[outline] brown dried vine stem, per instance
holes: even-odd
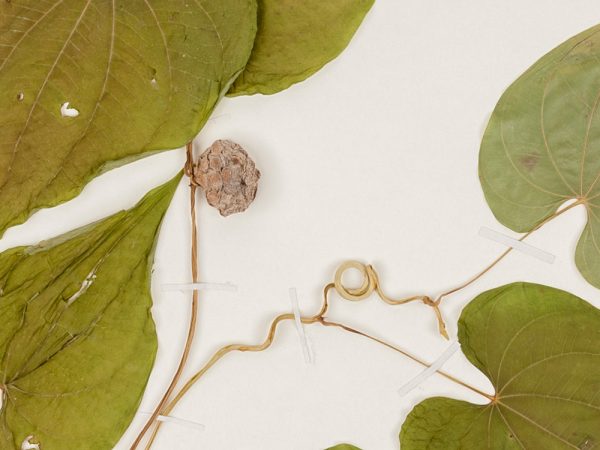
[[[510,247],[501,254],[480,272],[465,282],[451,289],[444,292],[438,296],[435,302],[439,305],[444,297],[451,295],[469,286],[478,280],[486,274],[505,258],[509,254],[510,254],[514,248]],[[586,198],[578,198],[576,201],[560,209],[542,221],[530,231],[523,235],[518,241],[523,241],[546,224],[568,211],[580,205],[584,205],[586,202]]]
[[[176,371],[170,383],[161,400],[131,446],[129,450],[135,450],[141,442],[147,432],[158,417],[162,412],[182,375],[184,369],[187,363],[194,338],[197,324],[199,299],[198,290],[192,290],[192,299],[190,321],[188,331],[183,352]],[[193,142],[189,142],[186,147],[186,165],[184,170],[186,175],[190,180],[190,202],[191,228],[191,265],[192,279],[194,283],[199,283],[198,266],[198,236],[196,214],[196,202],[197,186],[192,175],[194,162],[193,151]]]
[[[371,296],[375,291],[381,299],[388,304],[395,306],[404,304],[415,301],[421,301],[428,306],[432,307],[435,313],[437,319],[439,332],[445,339],[449,340],[449,336],[439,307],[439,301],[433,301],[429,296],[421,295],[414,296],[401,299],[393,299],[387,296],[380,287],[379,277],[372,265],[365,265],[357,261],[347,261],[340,266],[336,272],[334,285],[339,294],[344,298],[350,301],[361,301]],[[343,285],[342,280],[344,272],[349,269],[355,269],[361,272],[363,276],[363,284],[357,288],[348,288]]]
[[[216,351],[208,361],[195,375],[190,378],[182,388],[168,404],[163,412],[167,415],[171,413],[174,408],[183,397],[204,374],[226,355],[233,352],[260,352],[269,348],[274,341],[278,325],[286,320],[294,320],[294,314],[282,314],[273,319],[263,342],[254,345],[242,344],[233,344],[227,345]],[[318,313],[313,316],[300,318],[303,324],[320,324],[326,327],[334,327],[353,334],[359,335],[393,350],[426,367],[431,366],[427,362],[396,346],[347,325],[329,320],[325,317],[329,306],[328,295],[331,289],[335,288],[338,293],[355,292],[355,289],[345,287],[340,283],[329,283],[323,290],[323,302]],[[494,401],[494,396],[486,393],[441,370],[435,371],[447,379],[484,397],[490,401]],[[157,422],[145,448],[146,450],[150,449],[161,427],[162,422]]]
[[[328,309],[328,293],[334,287],[340,296],[351,301],[363,300],[376,292],[383,301],[391,305],[399,305],[414,301],[421,301],[434,309],[440,334],[448,340],[448,336],[440,308],[440,304],[444,298],[462,290],[474,283],[500,263],[514,249],[510,247],[480,272],[465,282],[440,294],[435,301],[424,294],[401,299],[391,299],[381,289],[378,275],[372,266],[353,261],[346,262],[339,267],[336,273],[334,282],[324,287],[322,308],[316,315],[300,318],[303,324],[320,324],[327,327],[334,327],[366,338],[393,350],[426,367],[431,366],[419,358],[400,348],[347,325],[329,320],[325,316]],[[192,324],[195,329],[197,310],[197,291],[194,291],[192,316],[190,330],[183,357],[177,372],[167,392],[131,448],[134,450],[150,427],[154,424],[154,428],[145,448],[150,449],[162,424],[155,419],[161,414],[168,415],[182,398],[205,373],[227,354],[234,352],[258,352],[268,349],[274,341],[277,328],[280,323],[294,319],[294,314],[281,314],[272,321],[265,339],[262,343],[252,345],[244,344],[230,344],[219,349],[197,373],[191,377],[173,398],[168,401],[181,375],[182,369],[186,362],[193,337]],[[192,181],[191,186],[192,234],[192,270],[194,282],[197,282],[197,245],[195,207],[196,187]],[[586,203],[585,199],[581,198],[558,210],[518,240],[523,241],[542,226],[575,207]],[[343,285],[342,278],[344,272],[351,268],[358,269],[363,275],[364,279],[362,285],[356,288],[350,288]],[[492,402],[495,401],[495,396],[482,391],[440,370],[435,371],[447,379],[480,395]],[[193,161],[190,143],[188,149],[188,163],[186,167],[186,174],[191,175]]]
[[[446,339],[450,339],[449,338],[440,308],[440,304],[445,297],[460,291],[474,283],[490,271],[508,255],[512,252],[513,248],[509,247],[480,272],[471,278],[457,286],[438,295],[435,301],[428,296],[424,295],[418,295],[401,299],[393,299],[389,297],[382,291],[377,273],[371,265],[365,265],[356,261],[349,261],[342,264],[336,272],[334,285],[339,294],[344,298],[351,301],[359,301],[367,298],[376,292],[383,301],[391,305],[400,305],[415,301],[421,301],[426,305],[432,307],[435,313],[438,324],[439,333]],[[566,212],[586,202],[585,198],[578,198],[576,201],[558,210],[540,223],[530,231],[522,236],[518,241],[523,241],[536,231],[549,222]],[[361,272],[363,276],[363,284],[356,288],[348,288],[344,287],[341,280],[344,272],[349,269],[355,269]]]

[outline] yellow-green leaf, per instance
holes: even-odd
[[[272,94],[286,89],[293,84],[304,80],[319,70],[327,63],[339,55],[346,47],[375,0],[258,0],[259,9],[258,30],[254,47],[248,64],[231,88],[228,95]]]
[[[541,450],[592,449],[600,445],[600,311],[585,301],[569,293],[545,286],[525,283],[517,283],[489,291],[479,296],[464,309],[459,322],[459,338],[465,357],[489,378],[495,389],[494,400],[487,404],[479,405],[446,398],[427,399],[415,407],[403,424],[400,438],[402,450],[516,449]]]
[[[487,202],[498,220],[513,230],[521,232],[531,231],[551,215],[567,200],[578,199],[587,209],[588,221],[577,246],[576,257],[577,267],[585,278],[596,287],[600,287],[600,115],[598,111],[600,104],[600,26],[596,26],[567,41],[543,57],[509,87],[500,100],[493,113],[482,142],[479,167],[480,177]]]
[[[361,449],[357,447],[350,444],[340,444],[333,447],[331,447],[325,450],[361,450]]]
[[[0,410],[0,449],[19,449],[28,435],[45,450],[88,449],[111,449],[129,424],[141,399],[155,356],[157,345],[154,323],[151,316],[150,276],[155,238],[180,176],[151,192],[134,208],[36,246],[16,248],[0,254],[0,393],[2,400]]]
[[[55,205],[76,196],[89,180],[104,170],[157,151],[182,146],[198,133],[219,99],[248,61],[256,30],[256,0],[12,0],[0,2],[0,176],[0,234],[9,226],[23,221],[36,209]]]

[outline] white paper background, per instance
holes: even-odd
[[[337,265],[349,257],[372,263],[379,270],[384,288],[392,295],[439,293],[481,270],[504,247],[477,236],[480,226],[510,233],[498,224],[485,204],[477,176],[478,147],[485,123],[502,91],[526,68],[555,45],[599,21],[600,3],[592,0],[524,0],[484,1],[379,0],[345,53],[313,78],[278,95],[224,99],[196,141],[200,149],[220,138],[230,138],[242,144],[252,154],[262,172],[258,197],[247,213],[223,219],[203,201],[199,208],[201,279],[212,282],[230,281],[240,286],[237,293],[203,292],[197,338],[187,375],[197,370],[214,350],[227,343],[262,341],[272,316],[290,310],[288,287],[298,288],[301,308],[307,315],[318,309],[322,286],[331,280]],[[204,432],[169,424],[164,427],[155,449],[254,450],[318,450],[346,440],[367,450],[397,450],[397,434],[406,415],[417,402],[439,394],[478,402],[482,399],[436,375],[402,399],[396,390],[423,368],[398,354],[359,337],[315,325],[305,328],[317,358],[315,365],[305,365],[293,322],[283,324],[272,349],[260,354],[230,354],[202,379],[173,414],[206,425]],[[183,149],[157,155],[105,174],[90,184],[79,198],[63,206],[37,213],[27,224],[11,229],[0,243],[1,249],[45,239],[133,205],[146,191],[172,177],[184,163]],[[160,283],[188,281],[189,238],[188,193],[182,184],[167,215],[159,241],[153,286],[160,351],[141,409],[151,411],[169,381],[180,354],[189,316],[189,295],[160,292]],[[515,253],[476,285],[446,300],[443,310],[453,336],[461,308],[479,292],[513,281],[526,280],[564,288],[600,306],[600,292],[584,282],[574,267],[572,253],[585,219],[583,210],[574,210],[543,228],[527,241],[557,255],[556,263],[549,265]],[[434,360],[449,345],[438,336],[431,310],[419,303],[394,308],[373,299],[355,305],[335,298],[330,316],[388,340],[428,360]],[[446,364],[446,370],[487,390],[487,380],[457,354]],[[144,420],[140,416],[117,448],[126,449]]]

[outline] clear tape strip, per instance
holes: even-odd
[[[294,316],[294,320],[299,337],[304,357],[305,362],[309,365],[312,361],[312,355],[311,351],[306,334],[305,334],[301,318],[298,299],[297,292],[296,288],[289,288],[289,293],[290,301],[292,305],[292,309]]]
[[[166,283],[162,285],[162,291],[185,291],[206,290],[225,291],[236,292],[238,289],[237,285],[230,283],[212,283],[201,282],[197,283]]]
[[[159,415],[156,420],[166,423],[171,423],[183,426],[188,428],[192,428],[203,431],[205,430],[205,425],[192,421],[171,416]],[[151,416],[151,413],[141,411],[137,413],[145,416]]]
[[[486,227],[481,227],[479,231],[480,236],[507,246],[547,263],[553,264],[555,260],[555,255],[540,249],[536,247],[505,235],[499,232],[490,229]]]
[[[454,354],[458,350],[460,346],[458,342],[454,341],[442,354],[438,359],[434,361],[431,365],[406,383],[398,390],[399,396],[404,396],[417,387],[425,381],[442,367]]]

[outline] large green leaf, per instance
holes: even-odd
[[[231,88],[228,95],[272,94],[286,89],[293,84],[304,80],[316,72],[341,53],[348,44],[375,0],[258,0],[259,8],[258,30],[253,51],[246,67]]]
[[[600,104],[600,26],[596,26],[569,40],[546,55],[517,80],[502,96],[492,116],[483,139],[480,155],[480,178],[487,201],[498,220],[515,231],[524,232],[531,230],[554,213],[561,204],[570,199],[579,199],[587,207],[588,221],[577,246],[576,263],[583,276],[593,285],[600,288],[600,115],[598,111]]]
[[[87,449],[110,449],[123,433],[136,411],[153,364],[157,346],[154,324],[150,313],[151,303],[149,280],[155,238],[180,176],[151,192],[134,208],[36,246],[16,248],[0,254],[0,387],[3,405],[0,411],[0,449],[19,449],[27,436],[34,436],[44,450]]]
[[[431,398],[416,406],[403,424],[400,438],[402,450],[507,449],[549,450],[560,449],[592,449],[600,445],[600,311],[576,296],[550,287],[524,283],[517,283],[489,291],[479,296],[464,309],[459,322],[459,338],[463,351],[469,360],[490,379],[496,391],[495,400],[486,405],[478,405],[446,398]]]
[[[220,97],[247,62],[256,31],[256,0],[13,0],[0,2],[0,156],[0,234],[10,225],[23,221],[33,210],[58,204],[77,195],[87,182],[102,171],[152,152],[182,146],[194,136],[205,122]],[[66,102],[80,113],[77,117],[62,116],[61,109]]]

